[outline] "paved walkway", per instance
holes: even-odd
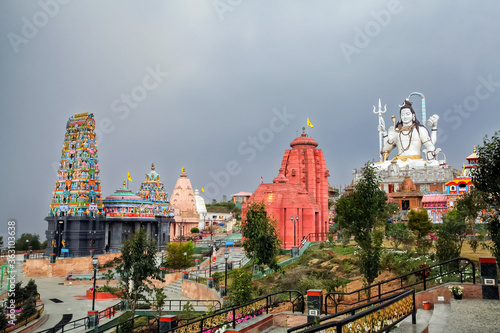
[[[417,312],[417,326],[411,325],[411,316],[404,320],[394,332],[405,332],[452,333],[461,332],[476,333],[495,333],[500,332],[500,301],[496,300],[466,299],[460,300],[451,299],[451,304],[436,304],[433,310],[428,311],[419,309]]]
[[[64,277],[38,277],[35,280],[45,308],[45,315],[49,315],[48,320],[36,331],[41,331],[56,326],[64,317],[68,319],[71,314],[71,319],[67,321],[73,321],[87,316],[87,312],[92,309],[92,301],[85,298],[86,291],[91,285],[84,285],[64,286]],[[100,311],[116,304],[121,300],[95,300],[95,310]]]

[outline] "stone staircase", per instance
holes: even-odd
[[[165,307],[164,305],[164,310],[168,310],[177,311],[182,310],[182,306],[187,302],[175,302],[178,301],[192,301],[193,306],[195,311],[205,311],[209,308],[205,305],[196,305],[196,300],[182,295],[182,283],[183,283],[182,279],[179,279],[164,287],[164,292],[167,297]]]

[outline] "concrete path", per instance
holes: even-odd
[[[92,300],[85,300],[86,291],[91,287],[87,285],[64,286],[64,278],[60,277],[54,277],[50,278],[46,277],[40,278],[34,278],[45,307],[45,315],[49,315],[48,319],[42,326],[38,328],[37,332],[54,327],[64,318],[69,318],[69,314],[72,318],[68,321],[73,321],[87,316],[87,312],[92,309]],[[116,304],[121,300],[95,300],[95,310],[100,311]]]
[[[434,309],[428,311],[419,309],[417,312],[417,326],[411,325],[411,317],[407,318],[393,331],[399,333],[408,333],[412,332],[419,333],[423,332],[434,333],[453,333],[460,332],[495,333],[500,332],[500,301],[496,300],[465,299],[460,300],[451,299],[450,304],[438,304],[434,305]]]
[[[476,333],[487,333],[500,332],[500,300],[481,300],[467,299],[457,300],[451,299],[451,309],[447,323],[442,332],[445,333],[463,332]]]

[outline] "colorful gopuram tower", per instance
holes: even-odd
[[[140,189],[137,195],[151,205],[153,214],[157,223],[149,230],[151,237],[157,236],[158,244],[163,247],[170,241],[170,225],[174,220],[174,209],[170,204],[168,194],[164,189],[164,185],[160,180],[160,175],[155,170],[154,164],[151,165],[151,171],[146,176],[145,181],[141,184]]]
[[[101,221],[104,217],[101,193],[101,186],[99,178],[98,149],[96,141],[94,114],[80,113],[69,118],[66,129],[56,183],[48,215],[45,219],[48,223],[46,234],[48,242],[46,253],[51,254],[75,256],[89,255],[89,251],[93,250],[97,253],[102,253],[104,246],[104,232]]]

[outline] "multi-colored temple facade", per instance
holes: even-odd
[[[422,200],[423,208],[427,210],[429,217],[433,223],[442,223],[442,217],[450,210],[455,208],[455,202],[463,195],[470,192],[473,187],[473,182],[470,176],[470,171],[477,166],[478,158],[475,146],[473,152],[473,153],[466,158],[468,165],[464,164],[462,170],[462,175],[451,180],[445,183],[444,189],[441,194],[440,192],[430,193],[424,196]],[[481,222],[481,218],[478,218],[477,222]]]
[[[170,224],[173,220],[174,216],[173,210],[169,204],[168,195],[165,191],[163,183],[160,180],[160,176],[156,171],[153,163],[150,171],[146,176],[146,180],[141,184],[139,192],[135,194],[128,188],[125,181],[122,188],[118,189],[114,193],[103,200],[106,218],[104,222],[105,234],[105,243],[111,252],[116,252],[120,250],[122,242],[127,239],[136,231],[140,228],[144,228],[148,236],[153,239],[156,239],[159,246],[164,246],[169,240],[169,236]]]
[[[125,186],[103,200],[101,192],[101,183],[99,177],[98,149],[96,141],[94,114],[80,113],[68,118],[56,183],[48,215],[45,219],[48,223],[46,235],[48,241],[47,254],[75,256],[87,256],[91,249],[97,254],[107,251],[119,251],[122,241],[143,226],[151,238],[157,239],[159,246],[163,246],[168,243],[170,226],[174,216],[168,200],[168,196],[153,165],[150,173],[146,174],[146,179],[141,185],[139,192],[135,194]]]

